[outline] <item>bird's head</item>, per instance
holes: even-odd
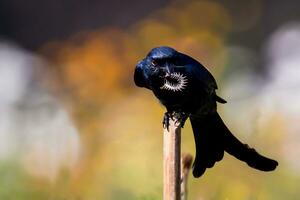
[[[172,48],[168,47],[158,47],[152,49],[143,60],[142,60],[137,64],[134,77],[136,85],[142,87],[146,87],[150,89],[154,89],[165,90],[176,92],[182,91],[186,88],[187,84],[187,78],[184,74],[184,67],[180,65],[180,58],[181,54]]]

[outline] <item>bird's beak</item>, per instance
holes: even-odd
[[[143,69],[143,60],[139,61],[135,68],[134,75],[134,81],[136,85],[136,86],[140,87],[144,87],[148,88],[147,80],[144,74]]]

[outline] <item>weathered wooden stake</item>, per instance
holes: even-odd
[[[180,200],[180,186],[181,178],[180,169],[181,162],[180,157],[181,153],[181,128],[179,124],[174,121],[175,120],[170,119],[170,123],[169,130],[165,129],[164,128],[163,141],[163,171],[164,183],[163,200]]]

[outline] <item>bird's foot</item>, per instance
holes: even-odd
[[[163,122],[163,127],[168,129],[167,130],[169,131],[169,127],[170,123],[169,121],[170,119],[175,120],[175,124],[179,124],[181,128],[183,128],[185,123],[185,122],[189,116],[191,114],[185,113],[187,112],[178,111],[174,111],[172,112],[166,112],[164,115],[163,120],[162,124]]]
[[[166,112],[164,115],[162,123],[163,123],[163,128],[166,128],[169,132],[169,127],[170,123],[169,120],[172,119],[173,119],[172,113],[170,112]]]
[[[182,127],[180,128],[184,128],[184,125],[190,114],[187,113],[182,111],[178,111],[180,112],[173,112],[173,116],[175,119],[176,120],[175,123],[180,123],[178,124]]]

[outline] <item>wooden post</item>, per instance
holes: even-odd
[[[164,179],[163,200],[180,200],[180,180],[181,178],[180,169],[181,141],[181,128],[179,124],[175,123],[175,121],[171,119],[170,118],[169,124],[170,122],[169,129],[170,130],[164,129],[163,140],[163,175]]]

